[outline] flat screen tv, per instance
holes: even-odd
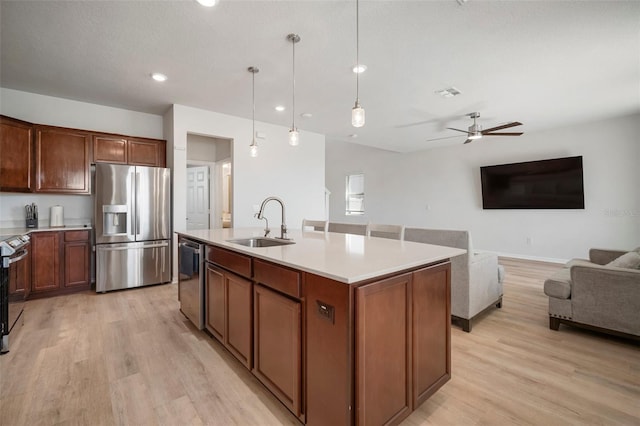
[[[481,177],[483,209],[584,209],[583,163],[582,156],[571,157],[516,163],[481,167]]]

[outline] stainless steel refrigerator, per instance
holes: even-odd
[[[171,281],[170,186],[170,170],[165,168],[119,165],[99,163],[96,166],[95,220],[96,242],[96,292],[102,292],[167,282]]]

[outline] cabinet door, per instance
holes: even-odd
[[[90,143],[89,134],[81,131],[47,126],[36,126],[35,153],[36,192],[68,193],[73,194],[90,194]]]
[[[93,135],[93,150],[94,162],[104,162],[118,164],[127,164],[128,157],[127,140],[124,138],[115,136],[99,135]]]
[[[166,141],[156,140],[130,139],[128,141],[128,158],[129,164],[134,165],[161,167],[165,167],[166,161]]]
[[[90,245],[88,241],[70,242],[64,244],[64,257],[65,261],[64,276],[64,287],[69,288],[83,286],[87,287],[90,286]]]
[[[450,263],[422,269],[413,273],[412,297],[413,305],[412,325],[413,329],[413,388],[414,408],[421,404],[450,379],[451,370],[450,347],[451,343],[450,338],[451,323],[450,318]]]
[[[0,116],[0,191],[17,192],[30,192],[32,188],[32,146],[33,126],[28,123]]]
[[[301,332],[300,303],[259,285],[254,285],[254,375],[295,415],[300,417],[301,411]]]
[[[226,297],[226,328],[225,345],[247,368],[251,369],[252,355],[252,282],[230,273],[225,273]]]
[[[205,326],[220,342],[224,343],[225,333],[225,292],[224,271],[206,262],[206,296],[206,306],[205,313],[206,317]]]
[[[61,265],[60,260],[60,232],[37,232],[32,234],[31,238],[32,256],[32,281],[31,292],[36,292],[52,290],[56,290],[60,288],[60,269]]]
[[[9,268],[10,279],[9,280],[9,297],[18,295],[18,298],[27,297],[30,289],[31,275],[31,247],[27,246],[27,252],[22,260],[12,263]]]
[[[355,290],[356,306],[356,425],[379,425],[398,422],[411,413],[411,274],[405,274],[359,287]]]

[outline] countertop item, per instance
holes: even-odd
[[[225,248],[254,257],[350,284],[443,260],[467,253],[462,249],[404,241],[339,233],[292,230],[288,236],[294,240],[295,244],[281,246],[252,248],[230,242],[226,240],[264,236],[264,231],[259,228],[228,228],[224,229],[191,230],[176,233],[205,243]]]

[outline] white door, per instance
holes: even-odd
[[[201,166],[187,168],[187,230],[204,229],[209,229],[209,166]]]

